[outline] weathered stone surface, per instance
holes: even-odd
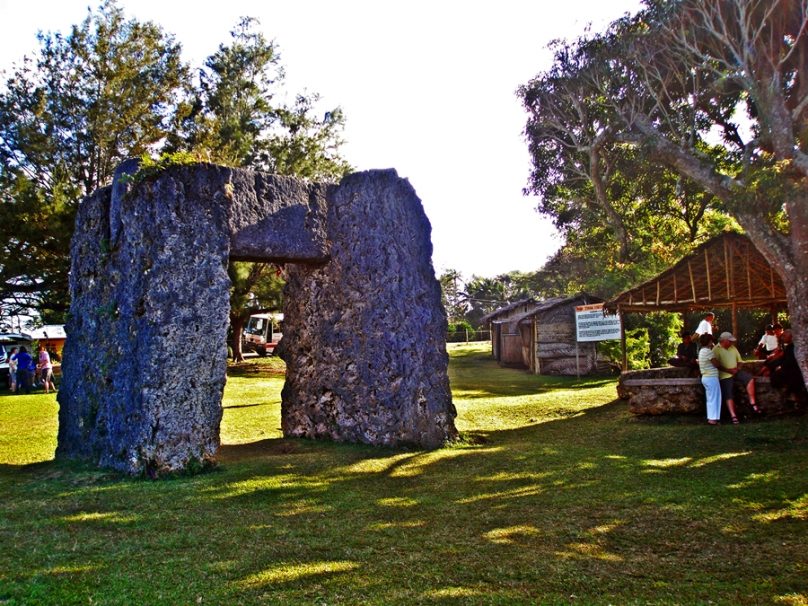
[[[391,171],[350,176],[340,187],[306,184],[293,179],[207,165],[171,169],[124,192],[118,183],[114,202],[111,188],[100,190],[81,204],[71,251],[71,309],[60,393],[60,421],[57,457],[81,458],[131,473],[159,473],[183,470],[213,462],[218,448],[222,393],[225,382],[229,279],[226,270],[228,258],[306,262],[294,267],[287,292],[285,355],[290,364],[283,408],[286,434],[385,444],[413,443],[432,448],[455,435],[444,344],[445,320],[430,259],[429,225],[411,188]],[[413,338],[387,338],[376,333],[383,327],[407,332]]]
[[[420,370],[446,368],[448,361],[445,346],[446,320],[440,302],[440,291],[431,263],[430,226],[413,188],[391,170],[353,174],[328,193],[328,229],[331,260],[320,268],[291,265],[285,295],[284,335],[279,353],[287,363],[287,379],[283,393],[282,425],[285,435],[390,445],[413,444],[434,448],[455,436],[454,413],[446,373]]]

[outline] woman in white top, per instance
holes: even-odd
[[[708,424],[713,425],[719,425],[721,410],[721,396],[718,367],[719,363],[713,351],[713,338],[712,334],[702,334],[699,339],[700,348],[698,356],[698,361],[706,396],[706,405]]]

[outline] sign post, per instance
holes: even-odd
[[[580,379],[580,371],[578,357],[578,342],[594,342],[606,340],[621,340],[622,324],[620,315],[605,315],[602,303],[576,306],[575,310],[577,339],[576,344],[576,368]]]

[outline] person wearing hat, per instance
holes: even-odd
[[[716,315],[712,312],[707,312],[704,317],[699,324],[695,332],[696,335],[699,336],[703,334],[713,334],[713,328],[712,323]]]
[[[765,327],[765,332],[755,349],[756,358],[764,360],[776,351],[779,345],[778,341],[778,337],[775,333],[775,325],[769,324]]]
[[[752,374],[740,368],[743,359],[735,346],[736,339],[730,332],[724,332],[719,335],[718,342],[713,351],[718,362],[719,378],[722,400],[726,403],[734,425],[739,423],[735,408],[733,390],[736,383],[744,387],[749,397],[750,404],[756,414],[761,412],[756,403],[754,378]]]

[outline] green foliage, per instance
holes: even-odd
[[[14,314],[36,309],[45,321],[60,321],[69,303],[67,278],[69,246],[77,204],[83,196],[108,183],[117,164],[128,157],[138,156],[158,146],[168,133],[180,88],[187,83],[188,70],[180,59],[180,46],[157,26],[126,19],[114,0],[108,0],[66,35],[40,34],[38,52],[15,66],[0,93],[0,270],[0,300],[14,302]]]
[[[630,370],[646,369],[651,367],[651,358],[650,354],[651,348],[648,328],[640,327],[641,328],[626,329],[626,353],[628,368]],[[603,355],[616,364],[621,365],[623,360],[621,345],[620,341],[612,340],[614,341],[602,341],[597,343],[598,352]]]
[[[173,152],[165,152],[156,157],[149,154],[143,154],[140,158],[140,165],[136,173],[129,175],[125,174],[120,178],[125,182],[136,184],[147,179],[154,177],[163,171],[171,167],[192,165],[199,163],[202,159],[199,154],[195,154],[187,151],[177,151]]]
[[[464,320],[456,322],[451,322],[448,324],[447,335],[447,342],[459,342],[474,341],[478,340],[476,332],[473,326],[468,322]]]
[[[169,140],[169,148],[193,157],[203,156],[214,162],[240,167],[246,166],[275,173],[325,181],[336,180],[348,172],[350,167],[339,154],[344,118],[341,108],[334,108],[319,119],[313,115],[319,96],[298,94],[293,105],[287,105],[280,100],[284,95],[284,71],[277,48],[257,29],[258,21],[244,17],[231,32],[230,44],[220,44],[218,51],[206,59],[196,91],[180,110],[176,131]],[[230,314],[234,358],[241,359],[240,343],[243,326],[250,314],[261,311],[281,309],[282,271],[273,264],[230,261],[228,270],[231,281],[231,307]]]
[[[467,321],[463,320],[455,322],[448,324],[448,332],[461,332],[466,331],[473,332],[474,330],[473,326]]]
[[[340,178],[351,168],[339,154],[344,117],[340,107],[316,117],[317,94],[298,94],[290,105],[280,100],[285,97],[282,65],[276,47],[256,29],[257,21],[244,17],[233,31],[230,45],[223,44],[208,60],[195,83],[174,39],[154,24],[127,19],[115,0],[107,0],[66,35],[40,34],[38,53],[16,66],[0,92],[0,231],[0,303],[4,315],[37,312],[45,322],[61,322],[68,307],[69,244],[79,200],[97,188],[109,184],[116,166],[126,158],[141,157],[141,170],[129,179],[137,182],[173,165],[210,160],[231,166],[250,166],[283,174],[328,181]]]
[[[451,269],[446,271],[437,278],[441,287],[442,303],[446,311],[448,320],[450,324],[454,322],[461,321],[464,317],[467,310],[467,306],[465,294],[462,289],[463,285],[462,274],[457,270]]]
[[[351,167],[338,155],[345,115],[339,107],[326,111],[322,119],[313,116],[320,97],[316,94],[297,94],[292,105],[283,102],[285,70],[274,42],[270,41],[257,29],[259,24],[256,19],[245,17],[232,29],[230,44],[220,44],[218,51],[206,59],[204,69],[200,71],[198,87],[184,104],[178,117],[176,132],[172,133],[168,148],[189,151],[205,155],[212,161],[232,166],[247,166],[274,173],[321,180],[337,179],[347,173]]]
[[[675,353],[676,347],[680,341],[679,335],[681,334],[682,326],[681,319],[678,314],[663,312],[658,313],[636,314],[630,314],[626,320],[628,326],[636,326],[647,331],[647,359],[650,367],[659,367],[667,365],[667,360]]]
[[[488,278],[472,276],[471,280],[466,284],[465,291],[469,308],[465,317],[474,327],[482,327],[481,317],[508,303],[505,283],[497,278]]]

